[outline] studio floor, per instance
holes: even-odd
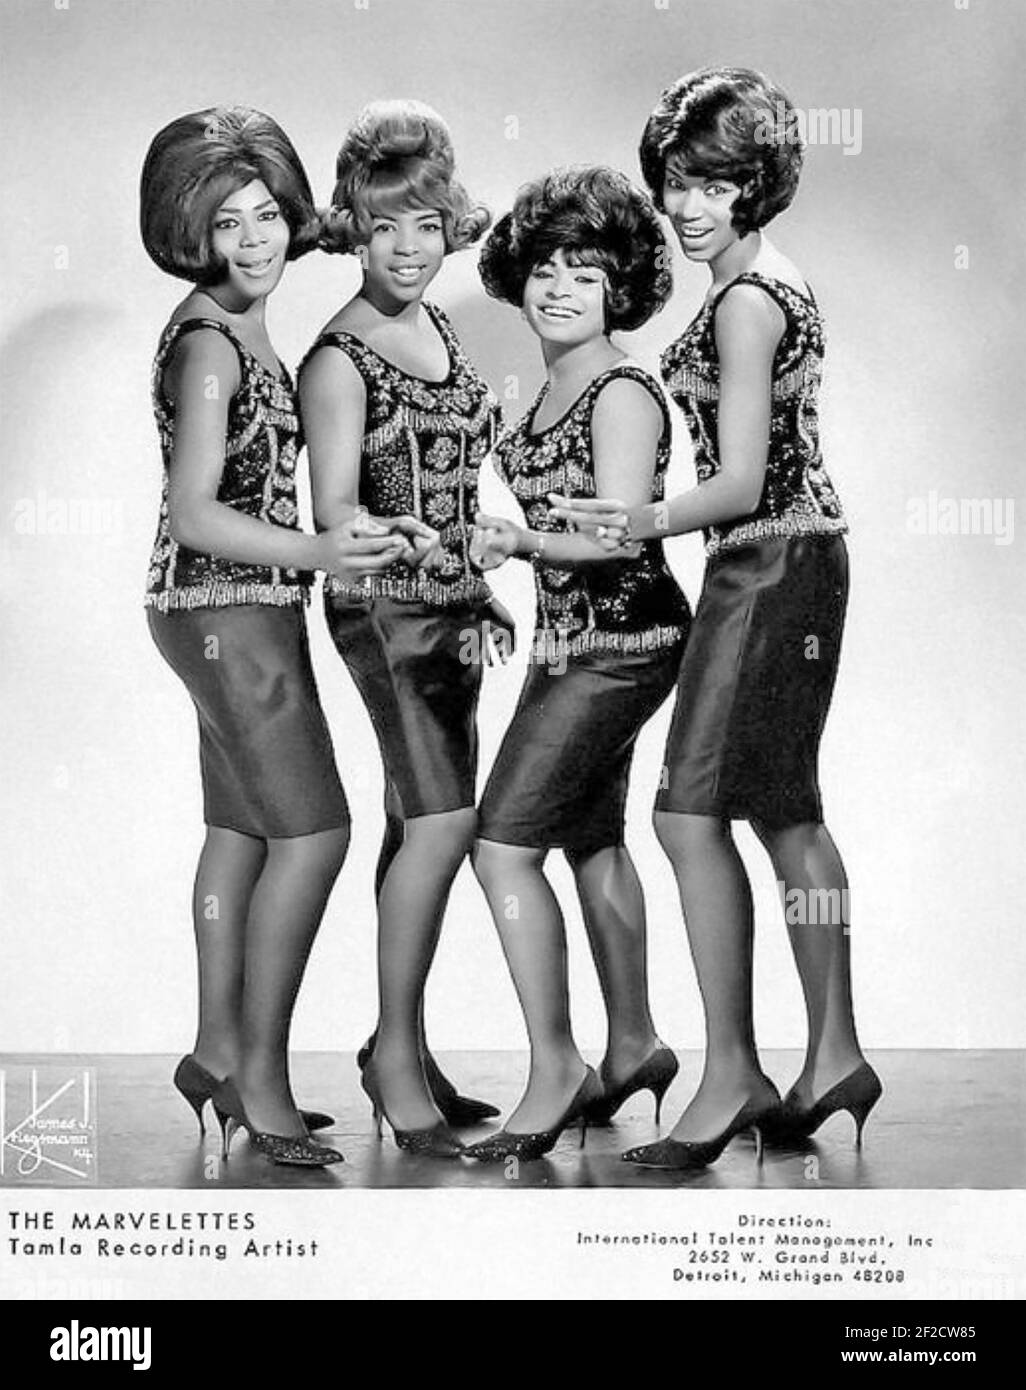
[[[34,1065],[51,1078],[90,1070],[95,1097],[96,1131],[92,1186],[103,1188],[442,1188],[587,1187],[742,1189],[807,1189],[811,1177],[821,1189],[1005,1189],[1026,1187],[1026,1053],[1011,1051],[902,1050],[869,1053],[885,1085],[884,1095],[867,1123],[862,1151],[855,1150],[853,1123],[847,1114],[833,1115],[811,1141],[792,1148],[767,1148],[761,1166],[749,1137],[737,1137],[714,1165],[699,1174],[682,1175],[641,1169],[620,1160],[622,1150],[658,1137],[650,1094],[632,1096],[607,1129],[590,1128],[583,1151],[576,1130],[567,1132],[546,1159],[520,1165],[514,1184],[501,1165],[414,1158],[397,1150],[388,1133],[378,1141],[352,1054],[298,1054],[292,1059],[296,1092],[302,1106],[332,1111],[337,1123],[322,1137],[345,1154],[345,1163],[321,1171],[273,1166],[252,1150],[244,1135],[235,1138],[228,1163],[219,1160],[219,1134],[209,1106],[206,1139],[201,1139],[192,1112],[170,1084],[177,1057],[113,1055],[10,1055],[0,1058],[8,1096],[24,1092]],[[526,1058],[520,1053],[439,1053],[439,1061],[464,1093],[490,1100],[507,1113],[520,1094]],[[666,1133],[698,1082],[702,1054],[680,1051],[681,1070],[664,1103],[662,1133]],[[4,1121],[5,1161],[0,1186],[25,1186],[11,1136],[20,1114],[9,1098]],[[799,1069],[799,1053],[765,1052],[765,1067],[783,1091]],[[489,1133],[499,1121],[461,1133],[468,1142]],[[84,1185],[58,1175],[55,1186]],[[39,1170],[30,1185],[48,1185]]]

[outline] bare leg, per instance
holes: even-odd
[[[405,838],[405,825],[401,801],[393,786],[388,784],[385,793],[385,829],[377,865],[375,881],[375,896],[379,899],[392,862],[403,846]],[[423,1056],[428,1057],[428,1047],[426,1039],[422,996],[420,1004],[419,1026],[420,1046]],[[378,1028],[376,1024],[368,1041],[372,1054],[376,1044]]]
[[[709,1140],[724,1130],[745,1102],[765,1095],[768,1104],[776,1095],[762,1071],[755,1047],[752,1002],[753,907],[750,886],[728,822],[712,816],[657,812],[655,818],[656,833],[674,869],[704,1008],[707,1044],[704,1071],[697,1091],[669,1137],[679,1141]]]
[[[478,840],[474,850],[474,867],[489,904],[525,1018],[531,1053],[527,1089],[504,1127],[516,1133],[533,1133],[552,1128],[567,1108],[586,1074],[586,1065],[573,1040],[570,1023],[565,928],[560,906],[542,870],[547,851]]]
[[[428,1128],[442,1119],[425,1082],[421,1052],[423,991],[434,956],[451,885],[472,841],[477,816],[472,807],[406,820],[403,843],[391,859],[378,896],[379,924],[378,950],[380,1019],[374,1042],[374,1074],[380,1086],[388,1118],[399,1129]]]
[[[770,855],[778,881],[783,884],[790,941],[804,993],[808,1023],[808,1043],[804,1066],[794,1088],[798,1100],[808,1105],[864,1061],[856,1036],[851,993],[847,900],[848,885],[844,867],[833,840],[823,823],[807,823],[775,830],[759,823],[753,826]]]
[[[266,841],[224,828],[209,826],[199,860],[193,894],[193,914],[198,960],[199,1012],[198,1028],[193,1053],[199,1063],[219,1079],[236,1072],[240,1053],[246,923],[252,894],[266,859]]]
[[[603,1082],[610,1088],[626,1080],[659,1046],[651,1016],[648,995],[645,903],[642,888],[629,852],[624,845],[607,847],[584,856],[567,852],[567,858],[573,868],[579,900],[604,999],[608,1023],[607,1046],[601,1069]]]
[[[310,950],[348,846],[348,827],[293,838],[268,840],[266,862],[253,894],[247,923],[242,1021],[242,1056],[235,1080],[248,1116],[257,1129],[283,1135],[306,1135],[306,1131],[296,1109],[288,1078],[288,1038],[294,1004]]]

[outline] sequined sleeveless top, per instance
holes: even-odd
[[[491,590],[470,561],[470,537],[477,507],[480,464],[493,445],[501,418],[498,399],[470,363],[447,317],[437,306],[424,302],[424,307],[447,348],[450,372],[442,382],[432,382],[403,371],[351,333],[336,330],[319,336],[299,369],[324,345],[344,352],[360,374],[367,393],[358,500],[373,515],[385,517],[409,513],[439,531],[444,558],[440,568],[411,570],[402,560],[389,569],[356,585],[331,577],[325,582],[328,594],[347,600],[386,597],[443,606],[487,601]]]
[[[639,557],[570,568],[534,562],[537,600],[536,636],[548,645],[557,640],[571,656],[596,651],[631,653],[656,650],[674,645],[685,634],[690,616],[686,600],[666,564],[661,540],[644,542]],[[531,428],[548,390],[547,382],[522,420],[498,439],[494,455],[497,472],[519,501],[532,531],[565,534],[572,526],[550,515],[547,495],[551,492],[582,498],[596,497],[591,431],[593,407],[602,388],[616,379],[632,379],[643,385],[658,403],[663,417],[651,501],[662,500],[670,454],[671,424],[662,391],[652,377],[636,365],[621,361],[598,375],[561,419],[537,433]]]
[[[715,311],[734,284],[753,283],[768,293],[783,311],[787,323],[773,361],[769,451],[762,494],[755,511],[734,523],[708,527],[705,534],[708,555],[762,538],[841,533],[848,530],[839,499],[823,465],[819,441],[817,405],[824,349],[823,325],[816,302],[776,278],[751,271],[739,276],[703,307],[681,336],[664,351],[661,361],[662,375],[670,393],[685,414],[694,445],[696,471],[701,482],[718,471],[717,432],[719,395],[719,363],[715,340]]]
[[[208,328],[222,333],[236,349],[240,364],[240,384],[229,405],[223,471],[216,500],[254,518],[293,530],[299,529],[294,470],[302,442],[295,391],[286,370],[278,379],[225,324],[216,319],[193,318],[168,325],[159,342],[152,370],[151,389],[162,454],[163,480],[157,533],[150,562],[144,603],[161,611],[246,604],[297,605],[307,602],[313,575],[288,568],[242,563],[195,551],[175,541],[171,534],[168,502],[169,470],[174,444],[174,405],[163,392],[163,372],[176,345],[186,333]]]

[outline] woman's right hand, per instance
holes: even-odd
[[[407,553],[410,545],[403,535],[381,526],[363,514],[359,514],[317,536],[318,557],[317,567],[341,580],[351,583],[358,583],[367,577],[387,570]]]

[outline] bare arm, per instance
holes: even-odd
[[[663,426],[662,413],[649,391],[635,380],[616,378],[600,391],[593,410],[591,426],[596,488],[600,495],[622,498],[625,505],[638,508],[651,499],[658,445]],[[514,545],[507,553],[528,556],[544,551],[544,563],[559,567],[573,567],[636,555],[639,547],[622,547],[614,554],[597,539],[593,530],[565,534],[539,533],[504,522],[511,529],[499,546]],[[478,523],[484,530],[501,519],[482,517]]]
[[[312,354],[300,376],[299,393],[310,468],[315,525],[319,529],[351,521],[366,510],[359,505],[360,468],[366,419],[366,388],[358,370],[346,353],[325,347]],[[404,556],[411,564],[431,566],[438,558],[438,533],[410,515],[374,518],[370,520],[411,543],[404,547]]]
[[[299,395],[310,469],[315,525],[320,528],[351,519],[359,506],[360,464],[366,412],[366,390],[359,372],[345,353],[324,347],[314,353],[304,367],[299,380]]]
[[[359,562],[359,572],[364,573],[392,538],[359,541],[346,530],[339,529],[318,537],[253,517],[217,500],[224,466],[229,404],[241,383],[237,352],[216,329],[200,329],[181,339],[165,377],[165,389],[175,408],[175,438],[169,473],[169,516],[172,538],[191,549],[246,564],[348,573],[351,564]]]
[[[720,385],[717,444],[720,467],[714,476],[665,503],[636,506],[614,495],[584,503],[554,497],[555,511],[583,526],[602,526],[612,533],[604,538],[615,545],[618,535],[628,534],[635,541],[685,533],[737,520],[755,511],[762,493],[769,442],[773,358],[784,329],[784,317],[778,306],[758,287],[740,284],[725,295],[716,312],[715,334],[720,366]]]

